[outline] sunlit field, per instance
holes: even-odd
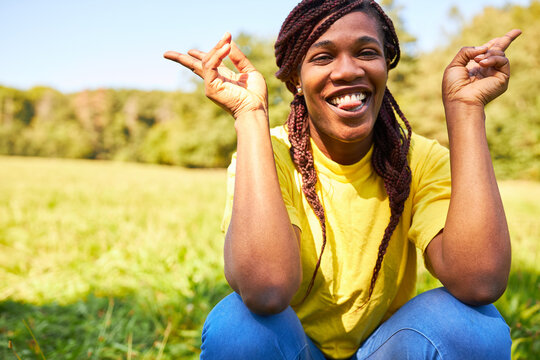
[[[0,158],[0,359],[198,359],[202,324],[209,310],[230,291],[224,279],[222,259],[223,236],[219,229],[225,198],[225,170],[186,170],[181,168],[108,162],[7,157]],[[502,182],[501,187],[513,241],[513,269],[508,290],[497,305],[511,327],[514,340],[513,359],[529,359],[540,356],[540,291],[538,258],[540,231],[540,184],[528,182]],[[423,291],[438,284],[421,268],[418,291]]]

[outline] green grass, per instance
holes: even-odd
[[[225,172],[221,170],[187,170],[170,167],[104,162],[5,157],[0,158],[0,359],[112,359],[197,359],[202,325],[209,310],[230,291],[224,279],[222,259],[223,235],[218,231],[225,200]],[[535,358],[540,352],[540,323],[538,249],[540,206],[540,183],[504,182],[501,187],[513,240],[513,267],[508,290],[497,305],[512,328],[514,359]],[[420,269],[419,292],[438,285],[437,281]]]
[[[500,191],[504,204],[512,241],[512,268],[506,292],[495,304],[511,328],[511,333],[513,341],[512,350],[512,359],[533,359],[540,358],[540,266],[538,266],[540,247],[538,243],[540,236],[540,189],[540,183],[517,181],[506,181],[499,184]],[[424,268],[419,269],[418,293],[434,287],[441,286],[437,280],[430,276]]]
[[[225,199],[225,171],[203,171],[117,163],[0,157],[2,176],[0,191],[0,359],[16,359],[8,346],[8,339],[12,340],[16,352],[24,359],[40,358],[32,355],[35,347],[22,320],[27,319],[47,359],[124,359],[130,347],[134,359],[155,359],[159,357],[168,324],[171,330],[161,359],[194,358],[200,344],[200,330],[207,312],[229,291],[222,272],[222,251],[223,237],[218,229]]]

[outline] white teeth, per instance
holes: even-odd
[[[332,98],[330,101],[331,104],[337,106],[341,105],[343,103],[347,103],[352,101],[356,101],[360,102],[364,101],[366,97],[366,93],[356,93],[354,94],[346,95],[338,97]]]

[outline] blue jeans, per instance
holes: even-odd
[[[467,306],[455,298],[442,287],[421,294],[409,301],[389,319],[378,327],[362,345],[351,359],[461,359],[491,359],[510,359],[511,342],[509,328],[499,313],[493,305],[475,307]],[[201,360],[254,359],[275,360],[293,360],[302,359],[325,360],[324,355],[306,335],[296,314],[290,307],[281,313],[269,316],[259,316],[249,311],[238,294],[233,293],[220,302],[210,313],[203,328]]]

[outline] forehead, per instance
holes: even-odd
[[[382,46],[383,38],[378,20],[371,14],[360,11],[354,11],[347,14],[334,22],[327,31],[323,33],[319,39],[315,41],[315,44],[323,40],[330,40],[335,41],[350,37],[357,38],[364,36],[369,36],[379,40]],[[320,25],[319,23],[316,28]]]

